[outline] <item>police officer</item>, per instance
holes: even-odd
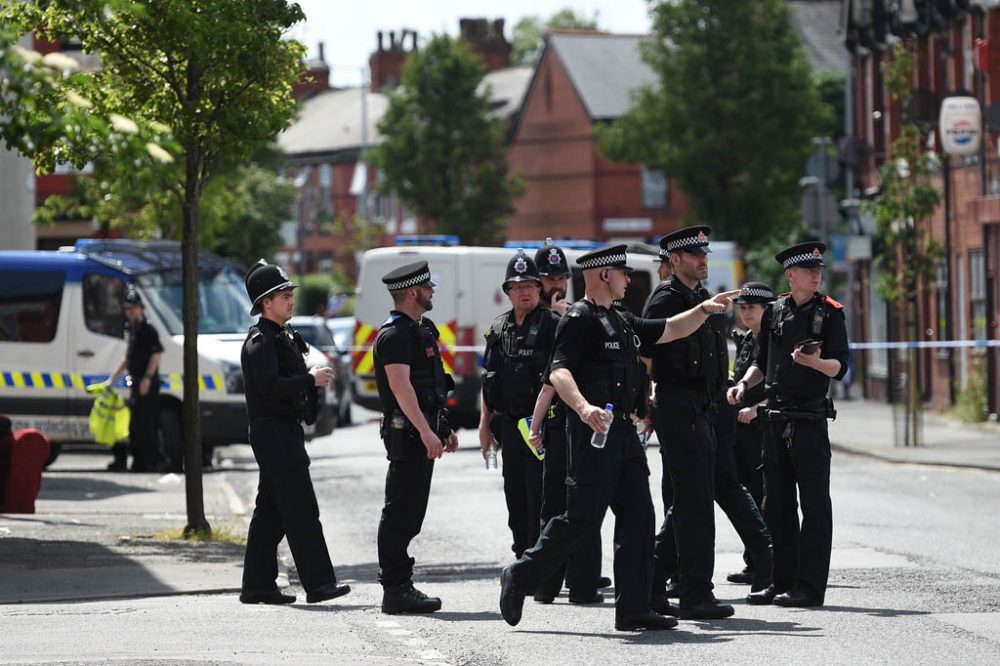
[[[503,459],[504,492],[508,511],[508,523],[513,539],[512,549],[516,558],[536,542],[540,529],[540,512],[542,497],[543,455],[526,441],[518,430],[518,420],[532,415],[550,353],[559,316],[539,303],[541,284],[534,261],[520,249],[508,263],[502,288],[513,308],[496,318],[487,332],[483,366],[482,404],[479,437],[484,459],[490,447],[497,448],[491,429],[500,431],[500,448]]]
[[[286,536],[308,603],[316,603],[341,596],[351,591],[347,585],[338,585],[319,519],[319,510],[309,471],[310,461],[305,449],[302,422],[315,422],[317,387],[326,387],[333,378],[333,369],[326,367],[307,370],[304,358],[309,348],[299,334],[286,325],[294,311],[293,284],[282,269],[262,259],[247,272],[245,283],[252,302],[251,315],[261,315],[258,323],[251,327],[242,349],[241,360],[249,422],[249,439],[260,471],[255,509],[249,526],[240,601],[244,603],[281,604],[293,603],[296,597],[281,593],[276,586],[278,543]]]
[[[665,511],[672,494],[669,516],[656,539],[658,556],[669,550],[670,536],[667,523],[672,521],[677,557],[677,579],[681,618],[708,619],[729,617],[734,612],[732,606],[718,603],[712,592],[715,536],[714,513],[717,441],[714,423],[716,397],[722,393],[722,381],[727,373],[723,317],[710,317],[692,335],[663,346],[646,350],[651,357],[656,391],[653,418],[664,466],[664,478],[669,477],[670,487],[663,487]],[[671,273],[650,296],[643,311],[647,318],[672,316],[696,306],[709,297],[700,281],[707,277],[708,236],[712,230],[706,226],[693,226],[668,234],[661,239],[661,248],[671,265]],[[659,573],[653,594],[657,611],[667,608],[664,576],[670,567],[659,563],[654,569]]]
[[[535,253],[534,260],[542,284],[541,301],[544,306],[552,310],[561,316],[566,314],[570,304],[566,301],[570,272],[565,255],[562,249],[553,243],[552,238],[547,238],[544,244]]]
[[[847,368],[848,345],[844,313],[841,304],[820,293],[825,243],[807,242],[788,247],[776,255],[792,290],[767,307],[763,315],[753,364],[729,393],[729,401],[735,404],[744,400],[747,389],[764,382],[767,399],[763,457],[766,492],[765,515],[774,540],[773,584],[765,590],[748,595],[748,603],[801,607],[818,606],[824,604],[832,543],[832,510],[829,488],[831,454],[826,419],[836,415],[827,397],[830,379],[841,379]],[[800,526],[797,508],[800,503],[803,512]]]
[[[531,431],[532,441],[544,449],[541,524],[542,528],[551,518],[563,514],[566,506],[567,444],[565,405],[559,399],[547,377],[533,416]],[[600,603],[605,598],[597,589],[610,587],[612,580],[600,575],[602,557],[600,533],[593,540],[581,546],[566,565],[562,566],[539,586],[534,595],[534,601],[544,604],[552,603],[562,588],[564,581],[569,590],[569,602],[574,603]],[[564,315],[571,305],[566,301],[570,272],[564,251],[548,237],[544,244],[536,251],[534,259],[542,282],[541,303],[560,315]]]
[[[585,253],[577,262],[584,274],[585,294],[558,323],[550,380],[572,413],[567,415],[570,449],[566,512],[547,523],[537,544],[501,573],[500,613],[511,626],[520,622],[525,595],[533,592],[542,581],[572,556],[577,548],[598,531],[608,506],[616,515],[615,539],[616,626],[617,630],[668,629],[676,625],[676,620],[649,612],[654,512],[648,485],[648,470],[644,450],[630,419],[640,397],[641,364],[637,358],[640,349],[688,335],[701,325],[712,311],[728,309],[730,293],[722,294],[669,321],[641,319],[613,307],[613,301],[623,298],[630,280],[624,244]],[[596,432],[607,436],[602,448],[591,444]]]
[[[750,492],[758,508],[763,508],[764,490],[762,463],[762,419],[758,419],[758,408],[764,405],[764,384],[758,384],[744,394],[742,402],[735,407],[739,408],[737,417],[738,423],[736,428],[734,454],[739,482]],[[733,377],[742,378],[753,362],[755,345],[760,329],[761,321],[765,307],[774,300],[775,296],[770,286],[760,281],[750,281],[742,285],[738,297],[733,300],[744,331],[735,333],[736,351],[733,367]],[[729,582],[741,584],[753,584],[756,574],[756,567],[749,549],[744,552],[745,569],[727,576]]]
[[[130,401],[129,445],[133,458],[131,472],[162,472],[168,468],[168,463],[161,453],[159,434],[159,396],[160,390],[159,363],[163,350],[157,331],[146,319],[142,300],[135,286],[128,285],[123,300],[123,309],[126,319],[126,352],[119,364],[109,377],[109,383],[113,384],[118,375],[127,368],[131,392]],[[107,468],[112,471],[126,471],[128,449],[120,443],[113,447],[114,460]],[[180,467],[179,458],[175,466]]]
[[[414,560],[407,553],[409,543],[420,531],[426,511],[435,460],[458,447],[457,435],[449,426],[445,407],[448,392],[454,388],[454,380],[444,371],[437,340],[438,332],[433,322],[421,315],[433,308],[434,283],[426,260],[405,265],[384,275],[382,280],[392,297],[394,305],[389,317],[379,330],[373,348],[376,381],[383,412],[381,433],[389,462],[385,488],[385,501],[378,529],[379,580],[383,588],[382,612],[386,614],[435,612],[441,608],[441,599],[428,596],[413,586],[412,579]]]

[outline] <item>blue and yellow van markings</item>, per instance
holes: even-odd
[[[0,375],[0,388],[62,389],[67,388],[82,390],[88,385],[107,381],[109,375],[85,375],[81,373],[56,373],[32,371],[2,371]],[[225,391],[225,385],[222,375],[202,374],[199,378],[199,389],[207,391]],[[160,374],[161,388],[179,391],[183,389],[183,375],[179,373]],[[121,389],[128,388],[124,377],[119,377],[113,386]]]

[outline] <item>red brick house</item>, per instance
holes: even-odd
[[[996,154],[1000,125],[985,125],[980,154],[955,158],[943,154],[935,120],[943,98],[956,94],[976,96],[987,116],[1000,110],[1000,10],[975,7],[922,36],[913,34],[916,26],[890,27],[898,16],[888,11],[882,17],[857,13],[854,0],[844,0],[846,44],[851,51],[853,114],[857,137],[868,147],[869,157],[860,174],[859,191],[877,191],[879,167],[893,159],[890,147],[903,122],[920,119],[935,129],[934,148],[944,165],[935,180],[945,199],[926,228],[945,249],[945,256],[938,264],[936,282],[918,295],[921,341],[970,340],[997,340],[1000,311],[1000,163]],[[923,372],[919,385],[923,399],[938,407],[949,407],[978,364],[986,365],[989,413],[997,415],[1000,384],[998,349],[920,350]],[[856,289],[861,301],[853,338],[864,340],[903,340],[900,324],[874,289],[875,268],[866,264]],[[881,68],[890,55],[893,28],[914,41],[916,60],[912,75],[913,104],[906,110],[890,98]],[[901,356],[887,351],[867,351],[857,359],[866,367],[865,393],[876,398],[893,398],[893,376],[901,372]]]
[[[645,239],[675,230],[687,208],[685,198],[661,172],[636,165],[611,162],[597,155],[594,127],[599,123],[611,121],[625,114],[632,90],[657,83],[653,71],[640,59],[639,44],[649,37],[588,32],[552,32],[546,37],[546,44],[526,94],[524,105],[513,128],[508,161],[512,171],[519,172],[526,182],[526,192],[515,204],[516,210],[508,221],[508,238],[513,240],[555,237],[604,240],[619,239]]]

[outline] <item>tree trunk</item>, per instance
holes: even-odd
[[[184,460],[186,487],[187,524],[184,530],[184,537],[197,533],[212,533],[204,511],[200,425],[198,339],[200,305],[199,300],[199,279],[197,234],[200,215],[200,154],[197,148],[190,147],[186,152],[186,176],[181,247],[182,251],[183,319],[184,344],[183,349],[183,412]]]

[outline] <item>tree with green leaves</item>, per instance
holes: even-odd
[[[497,244],[505,234],[504,217],[513,211],[513,201],[524,190],[520,178],[509,176],[502,143],[506,120],[490,115],[490,93],[481,86],[486,70],[480,58],[463,43],[444,35],[433,37],[423,50],[410,55],[403,68],[401,86],[389,94],[389,106],[378,126],[383,141],[372,150],[372,160],[384,176],[379,191],[395,194],[401,202],[420,216],[432,221],[437,232],[457,235],[467,244]]]
[[[78,38],[85,52],[100,56],[99,68],[55,76],[49,70],[40,76],[18,75],[5,78],[0,95],[0,132],[9,145],[34,158],[37,168],[46,172],[62,161],[79,166],[106,156],[115,177],[104,180],[108,192],[170,192],[181,209],[181,230],[184,314],[184,404],[183,409],[188,523],[184,534],[210,532],[203,504],[197,342],[199,302],[197,257],[202,197],[210,177],[219,164],[246,158],[257,143],[272,138],[292,121],[295,107],[290,89],[302,72],[303,46],[282,36],[304,17],[299,5],[280,0],[49,0],[43,3],[1,0],[0,23],[16,36],[33,33],[49,39]],[[19,57],[11,48],[3,48],[3,65]],[[21,72],[36,65],[20,59]]]
[[[597,30],[596,16],[592,19],[586,18],[570,8],[564,8],[551,16],[548,20],[544,20],[537,16],[525,16],[514,25],[512,42],[511,65],[533,65],[541,55],[544,44],[544,35],[548,30],[563,29]]]
[[[712,225],[715,236],[752,246],[769,235],[789,233],[799,222],[800,179],[823,113],[806,57],[783,0],[679,0],[658,2],[650,9],[656,38],[643,45],[643,57],[658,77],[658,86],[639,91],[626,115],[599,131],[599,151],[612,160],[646,164],[663,170],[689,198],[689,220]]]
[[[880,250],[873,263],[881,270],[876,286],[883,298],[895,307],[897,322],[902,325],[902,340],[917,340],[922,338],[918,304],[934,276],[936,266],[943,254],[941,246],[931,236],[928,222],[941,202],[941,195],[931,180],[940,168],[940,160],[935,154],[921,150],[926,138],[926,130],[913,123],[905,123],[900,127],[898,135],[891,145],[892,159],[880,168],[881,189],[877,197],[867,202],[864,208],[876,221],[876,242]],[[909,42],[901,42],[893,48],[892,56],[882,64],[887,87],[894,102],[906,109],[911,93],[914,64],[914,45]],[[906,350],[907,378],[906,395],[907,415],[904,439],[907,445],[919,445],[920,383],[920,356],[915,349]]]

